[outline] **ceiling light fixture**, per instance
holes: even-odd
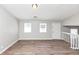
[[[34,8],[37,8],[38,6],[38,4],[32,4],[33,9]]]

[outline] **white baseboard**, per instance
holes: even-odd
[[[9,45],[4,49],[0,52],[0,54],[1,54],[9,48],[19,40],[17,40],[15,41]]]
[[[0,54],[1,54],[9,48],[19,40],[61,40],[63,39],[59,39],[49,38],[19,38],[19,39],[15,41],[9,45],[4,49],[0,52]]]
[[[20,38],[17,40],[54,40],[54,38]],[[55,39],[58,40],[63,40],[61,39]]]

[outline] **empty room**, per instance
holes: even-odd
[[[0,55],[79,55],[79,4],[0,4]]]

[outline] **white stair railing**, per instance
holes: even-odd
[[[64,36],[62,36],[66,41],[70,43],[70,48],[75,49],[79,49],[79,35],[69,33],[65,32],[62,32],[62,35]]]

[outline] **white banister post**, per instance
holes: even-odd
[[[65,36],[68,37],[70,36],[70,38],[66,38],[67,39],[69,39],[70,43],[70,48],[75,49],[79,49],[79,35],[68,33],[64,32],[62,33],[65,40],[65,37]]]

